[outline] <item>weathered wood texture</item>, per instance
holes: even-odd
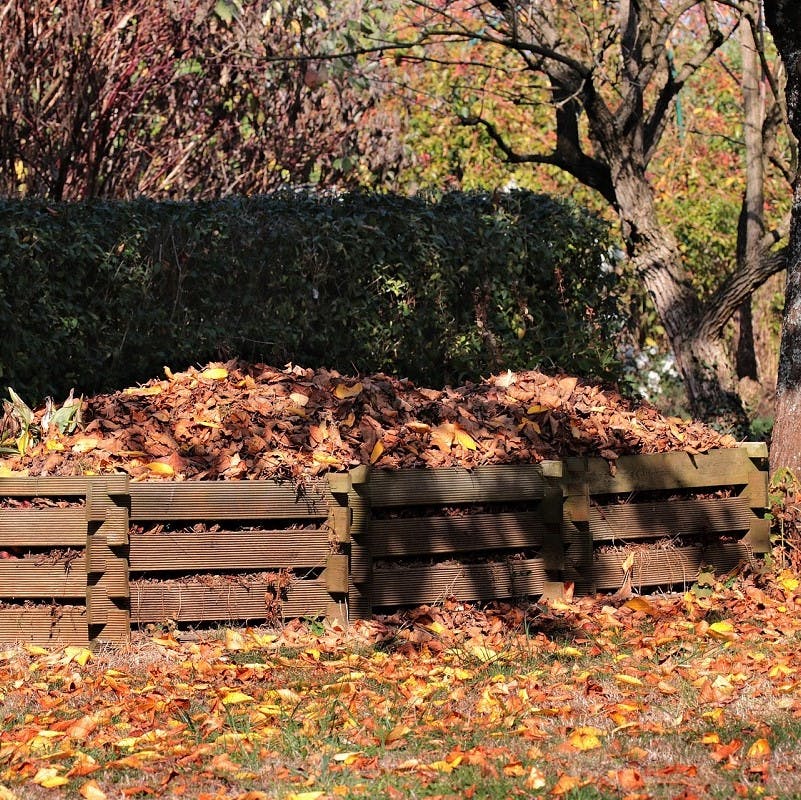
[[[124,475],[100,478],[0,478],[0,496],[14,498],[57,498],[70,500],[70,507],[0,508],[0,549],[9,550],[14,557],[0,561],[0,642],[21,640],[42,643],[124,642],[130,637],[127,594],[127,554],[124,550],[128,532],[127,492],[128,482]]]
[[[351,585],[359,606],[351,605],[351,616],[367,616],[377,607],[433,602],[448,596],[467,601],[520,597],[542,594],[546,581],[561,578],[561,542],[559,534],[562,492],[558,480],[562,465],[487,465],[472,471],[458,468],[388,472],[360,469],[351,474],[350,498],[354,510],[351,529]]]
[[[634,545],[639,553],[650,553],[654,563],[650,568],[648,585],[669,585],[676,582],[676,552],[686,552],[690,561],[680,559],[682,575],[693,581],[698,572],[693,553],[706,551],[724,538],[737,540],[737,552],[745,559],[754,553],[763,554],[770,550],[770,523],[764,518],[768,502],[767,448],[759,443],[750,443],[741,447],[696,454],[681,452],[627,456],[617,459],[613,468],[605,460],[572,458],[565,461],[563,486],[565,493],[563,538],[569,543],[566,567],[583,587],[605,589],[620,585],[623,572],[609,565],[609,559],[595,556],[599,547],[622,544]],[[699,548],[684,549],[687,540],[701,540]],[[660,570],[665,580],[656,580]],[[713,558],[708,565],[718,567]],[[711,495],[701,500],[698,495]]]
[[[579,591],[614,590],[622,584],[624,559],[633,552],[632,580],[635,588],[688,586],[703,567],[725,572],[769,548],[769,523],[763,518],[767,503],[767,452],[762,445],[698,454],[676,453],[620,457],[613,471],[605,460],[576,458],[541,464],[385,472],[363,467],[302,486],[264,481],[204,483],[129,483],[126,476],[0,479],[0,498],[49,497],[79,501],[67,507],[0,508],[0,550],[33,555],[0,560],[0,641],[22,640],[43,643],[125,642],[132,625],[163,622],[256,621],[280,614],[285,617],[333,615],[352,619],[370,616],[374,608],[435,602],[450,595],[469,602],[549,595],[572,581]]]
[[[133,623],[146,623],[170,620],[187,623],[215,620],[252,621],[304,615],[323,616],[346,604],[347,585],[334,552],[338,536],[337,527],[348,521],[333,511],[339,504],[323,479],[301,487],[267,481],[216,483],[143,483],[131,485],[131,520],[150,532],[131,534],[129,545],[129,565],[133,578],[130,603]],[[181,525],[200,523],[215,530],[182,530]],[[275,573],[275,580],[269,581],[259,577],[263,573]]]

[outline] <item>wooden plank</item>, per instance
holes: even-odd
[[[729,543],[716,543],[707,547],[695,546],[676,548],[641,548],[636,551],[632,575],[633,588],[669,585],[689,586],[695,581],[702,567],[712,566],[718,574],[727,573],[751,558],[751,549],[743,542]],[[622,562],[630,552],[622,550],[596,554],[594,563],[595,581],[597,588],[606,590],[619,588],[623,578]]]
[[[571,482],[587,480],[590,494],[616,494],[643,491],[680,489],[695,489],[748,484],[760,472],[748,456],[747,451],[737,448],[714,450],[704,454],[692,455],[685,452],[676,452],[623,456],[616,461],[616,474],[612,476],[609,464],[605,460],[596,458],[570,458],[565,460],[567,480]]]
[[[471,471],[461,468],[451,468],[428,470],[372,471],[368,484],[370,503],[373,507],[397,507],[402,506],[474,503],[521,502],[541,499],[549,490],[550,486],[538,464],[520,465],[492,465],[477,468]]]
[[[590,508],[590,529],[594,541],[625,540],[638,538],[670,538],[681,535],[693,535],[735,533],[745,534],[750,528],[755,517],[747,500],[741,497],[734,498],[698,500],[678,500],[654,503],[634,503],[599,506]]]
[[[23,642],[45,646],[79,645],[88,646],[89,639],[85,608],[78,606],[63,607],[42,605],[30,607],[21,606],[17,608],[11,607],[0,608],[0,642]]]
[[[25,496],[29,497],[62,496],[82,496],[87,493],[89,484],[93,483],[108,494],[123,494],[127,493],[128,476],[121,474],[112,474],[101,476],[48,476],[26,477],[0,477],[0,496]]]
[[[451,597],[466,601],[484,601],[541,595],[546,579],[545,564],[540,558],[510,562],[482,564],[445,564],[383,570],[374,572],[371,588],[371,601],[374,607],[428,603]]]
[[[131,521],[286,519],[323,519],[328,516],[330,494],[324,481],[319,481],[300,492],[291,484],[260,481],[200,482],[133,483],[130,487],[131,507],[130,517]]]
[[[131,587],[131,620],[133,624],[163,622],[169,619],[184,622],[261,620],[267,618],[265,596],[271,588],[267,583],[254,584],[248,587],[234,584],[223,588],[168,582],[149,582],[145,583],[133,583]],[[324,615],[331,598],[322,578],[312,580],[298,580],[289,588],[287,598],[282,604],[282,617],[287,618],[320,615]]]
[[[373,558],[399,557],[420,554],[457,553],[488,550],[500,550],[509,548],[524,549],[540,547],[547,532],[547,527],[538,512],[483,514],[443,517],[424,517],[372,520],[368,537],[369,547]]]
[[[324,566],[331,549],[328,540],[328,531],[323,529],[287,530],[198,533],[184,533],[164,532],[156,534],[139,534],[130,536],[130,568],[132,572],[217,570],[240,569],[254,570],[283,568]]]
[[[34,509],[0,509],[0,546],[78,546],[82,547],[86,545],[87,526],[84,508],[50,508]]]
[[[86,598],[86,575],[84,558],[80,557],[68,563],[56,564],[36,563],[36,559],[14,559],[0,561],[0,598],[8,599],[29,598],[49,599],[54,598]]]

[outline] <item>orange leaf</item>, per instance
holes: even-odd
[[[632,791],[643,787],[645,783],[640,773],[636,770],[632,768],[624,768],[619,770],[612,770],[608,772],[608,777],[617,784],[617,786],[625,791]]]
[[[565,774],[561,774],[551,791],[551,795],[559,796],[567,794],[577,788],[581,787],[583,783],[581,779],[577,777]]]
[[[454,442],[455,434],[455,427],[453,423],[444,422],[431,430],[431,444],[437,448],[444,452],[449,452]]]
[[[755,759],[769,757],[772,751],[770,744],[765,738],[758,739],[752,744],[747,753],[748,758]]]

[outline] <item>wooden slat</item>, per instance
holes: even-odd
[[[135,483],[130,486],[131,507],[130,520],[168,521],[173,520],[318,519],[327,517],[330,496],[325,482],[320,481],[300,494],[291,483],[276,483],[269,481],[232,481],[228,482],[160,483]]]
[[[167,533],[132,535],[130,539],[130,571],[141,572],[179,570],[187,572],[211,569],[242,569],[253,570],[283,568],[324,566],[330,550],[327,530],[290,530],[200,533]]]
[[[524,502],[543,498],[548,488],[548,484],[539,465],[495,465],[476,468],[471,471],[460,468],[430,470],[372,471],[368,483],[370,502],[373,507],[391,507],[421,505],[506,502]]]
[[[541,594],[546,578],[544,562],[540,558],[504,563],[476,564],[447,564],[383,570],[372,574],[371,599],[373,606],[392,606],[435,602],[446,597],[452,597],[467,601],[486,601],[494,599],[515,598]]]
[[[590,530],[595,541],[622,540],[638,538],[668,538],[681,535],[717,534],[738,532],[743,534],[748,531],[754,519],[754,515],[747,500],[738,498],[698,500],[676,500],[668,502],[618,504],[590,508]]]
[[[0,496],[26,496],[30,497],[61,496],[79,496],[87,494],[89,483],[94,483],[99,488],[109,494],[123,494],[127,492],[128,476],[120,474],[88,477],[84,476],[68,476],[6,477],[0,478]]]
[[[675,584],[687,586],[695,581],[702,567],[711,566],[719,573],[726,573],[751,558],[751,551],[744,542],[718,543],[705,547],[695,546],[661,549],[642,549],[636,552],[632,575],[633,588]],[[595,582],[598,589],[616,589],[620,587],[623,577],[622,563],[629,552],[621,551],[596,554],[594,566]]]
[[[87,531],[85,512],[83,508],[47,508],[43,509],[0,509],[0,546],[85,546]]]
[[[86,575],[84,559],[82,557],[72,561],[68,566],[64,564],[37,564],[31,559],[0,560],[0,599],[35,598],[47,599],[54,598],[86,598]]]
[[[547,529],[538,512],[511,513],[482,514],[446,517],[425,517],[371,520],[368,540],[371,553],[374,558],[399,557],[418,554],[454,553],[511,548],[523,549],[541,547]]]
[[[582,479],[588,481],[590,494],[616,494],[637,491],[706,488],[718,486],[747,485],[759,471],[748,456],[747,451],[737,448],[712,450],[706,454],[692,455],[682,452],[624,456],[616,461],[616,474],[612,476],[608,462],[595,458],[570,458],[565,461],[567,475],[570,481]]]
[[[140,624],[165,621],[169,619],[186,622],[249,620],[265,619],[266,614],[265,594],[271,589],[268,584],[255,584],[249,587],[234,585],[223,588],[206,587],[197,585],[182,585],[171,582],[157,583],[135,584],[131,585],[131,620],[133,624]],[[282,605],[282,615],[287,618],[324,614],[331,597],[322,579],[298,581],[289,589],[287,598]]]
[[[79,606],[60,608],[56,606],[15,607],[0,608],[0,642],[24,642],[46,646],[80,645],[87,646],[89,641],[85,609]]]

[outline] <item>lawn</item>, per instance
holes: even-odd
[[[180,631],[170,627],[138,633],[124,649],[12,647],[0,652],[0,800],[78,797],[88,799],[158,797],[321,800],[340,798],[569,798],[785,798],[801,796],[801,680],[798,651],[801,646],[801,591],[792,573],[769,577],[751,576],[686,593],[619,599],[604,597],[477,609],[451,601],[353,624],[347,629],[310,620],[269,628]]]

